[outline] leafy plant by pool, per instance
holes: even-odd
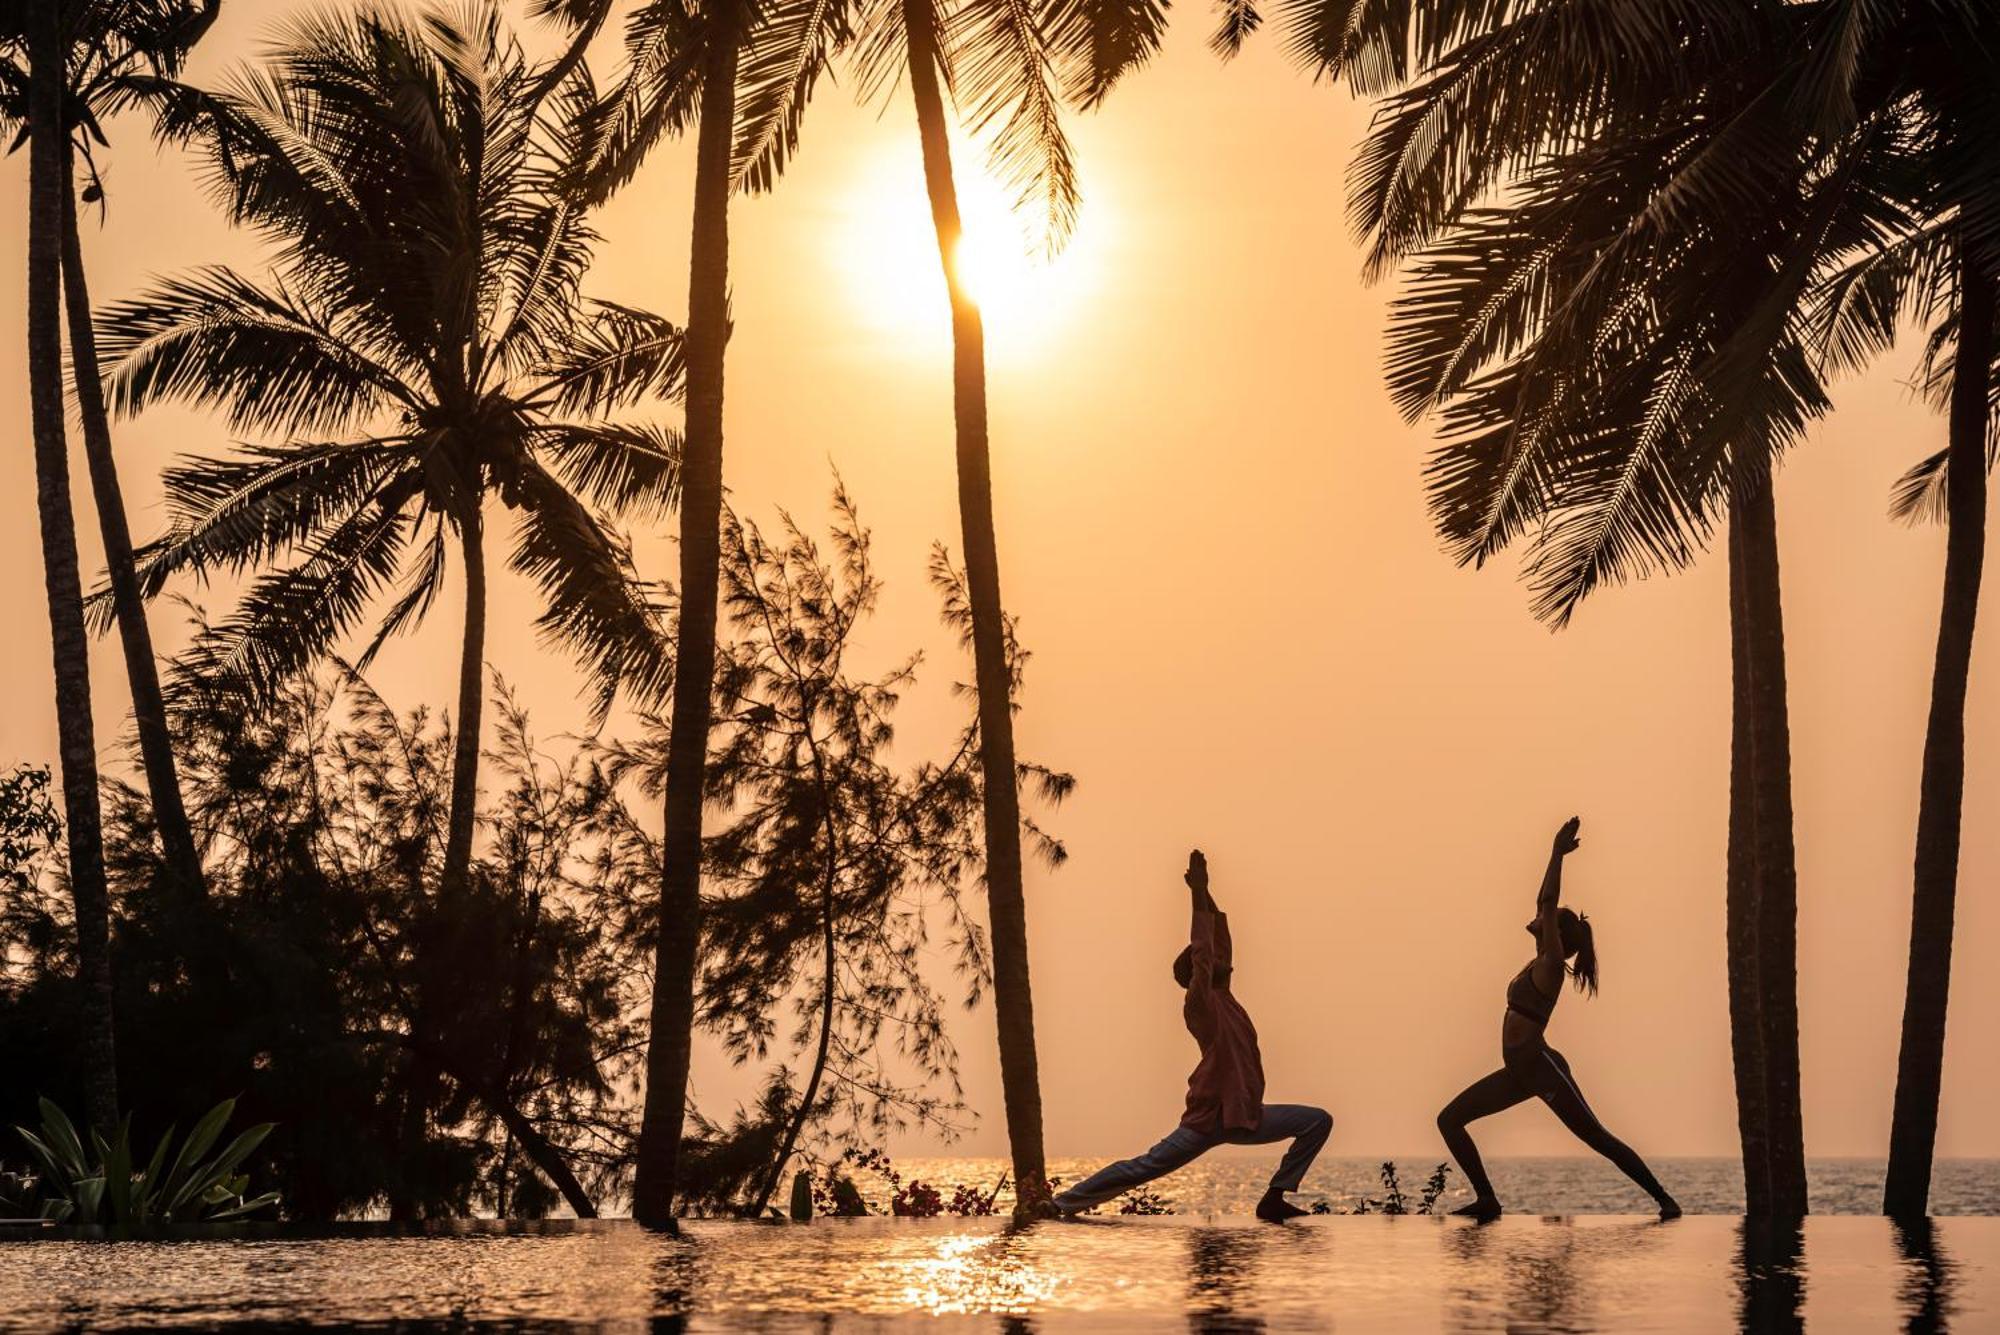
[[[880,1176],[892,1193],[886,1213],[901,1217],[932,1218],[944,1215],[967,1217],[992,1215],[998,1212],[998,1197],[1008,1182],[1005,1175],[990,1189],[962,1182],[946,1188],[918,1179],[905,1180],[886,1152],[874,1147],[862,1149],[849,1148],[818,1178],[813,1179],[810,1187],[813,1204],[820,1213],[838,1216],[862,1215],[872,1212],[851,1178],[840,1170],[849,1163]]]
[[[1444,1162],[1437,1164],[1421,1189],[1415,1210],[1410,1209],[1410,1199],[1401,1187],[1398,1168],[1394,1161],[1384,1161],[1379,1169],[1384,1191],[1382,1199],[1362,1197],[1354,1209],[1344,1213],[1401,1215],[1411,1213],[1430,1215],[1437,1213],[1436,1207],[1445,1190],[1450,1169]],[[1315,1205],[1311,1212],[1315,1214],[1339,1213],[1324,1201]]]
[[[248,1175],[237,1170],[272,1130],[271,1122],[251,1126],[214,1151],[235,1109],[235,1099],[223,1100],[202,1117],[175,1150],[175,1128],[163,1134],[143,1169],[135,1170],[128,1115],[110,1141],[93,1128],[86,1142],[66,1114],[48,1098],[40,1099],[41,1133],[15,1127],[40,1167],[40,1217],[72,1225],[109,1224],[116,1227],[223,1221],[242,1218],[277,1204],[278,1194],[270,1191],[247,1199]]]

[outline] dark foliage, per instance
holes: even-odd
[[[629,1131],[617,1096],[641,1036],[629,1022],[633,968],[617,924],[644,869],[599,835],[614,825],[615,796],[593,768],[539,753],[505,691],[494,763],[507,785],[483,815],[493,837],[473,876],[448,895],[435,890],[452,738],[423,711],[400,718],[356,677],[295,681],[255,710],[227,693],[196,698],[175,719],[192,812],[207,850],[212,903],[199,913],[164,887],[142,798],[127,788],[110,793],[107,850],[116,894],[121,1070],[142,1141],[195,1120],[219,1092],[238,1091],[246,1118],[277,1123],[263,1155],[292,1216],[323,1219],[368,1208],[395,1183],[408,1183],[429,1213],[460,1213],[478,1206],[545,1213],[555,1196],[511,1134],[500,1105],[519,1112],[598,1198],[618,1189]],[[7,1083],[0,1120],[31,1121],[37,1088],[60,1098],[78,1088],[71,939],[60,896],[11,896],[3,946],[14,968],[0,994],[0,1062],[41,1078]],[[406,1161],[392,1153],[406,1092],[403,1076],[419,1046],[436,1052],[446,1072],[425,1115],[431,1133]]]

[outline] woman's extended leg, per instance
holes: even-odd
[[[1478,1214],[1497,1213],[1497,1200],[1477,1149],[1467,1131],[1469,1122],[1503,1111],[1533,1096],[1504,1066],[1469,1086],[1450,1102],[1438,1115],[1437,1125],[1449,1151],[1475,1192],[1475,1201],[1463,1211]]]
[[[1588,1146],[1609,1160],[1652,1197],[1660,1205],[1663,1214],[1679,1214],[1679,1208],[1638,1154],[1604,1127],[1589,1106],[1565,1059],[1551,1048],[1541,1054],[1552,1075],[1537,1088],[1541,1097],[1569,1130]]]

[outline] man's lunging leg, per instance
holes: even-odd
[[[1234,1144],[1267,1144],[1289,1139],[1291,1143],[1256,1210],[1260,1219],[1277,1220],[1299,1216],[1307,1212],[1285,1201],[1285,1195],[1300,1189],[1306,1173],[1329,1137],[1333,1124],[1331,1116],[1323,1109],[1306,1105],[1280,1105],[1263,1105],[1258,1127],[1253,1131],[1234,1134],[1228,1138]]]
[[[1203,1154],[1218,1142],[1212,1137],[1182,1125],[1142,1155],[1113,1163],[1055,1197],[1053,1204],[1064,1214],[1076,1213],[1109,1200],[1133,1188],[1171,1173]]]

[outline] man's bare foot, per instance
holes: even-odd
[[[1503,1209],[1497,1199],[1490,1197],[1481,1197],[1451,1212],[1453,1216],[1470,1218],[1483,1222],[1494,1220],[1502,1215]]]
[[[1269,1191],[1261,1198],[1256,1207],[1255,1214],[1259,1219],[1269,1222],[1280,1222],[1305,1215],[1309,1212],[1286,1201],[1284,1193],[1274,1189]]]
[[[1683,1212],[1680,1206],[1670,1195],[1659,1200],[1659,1217],[1663,1220],[1669,1220],[1681,1217]]]

